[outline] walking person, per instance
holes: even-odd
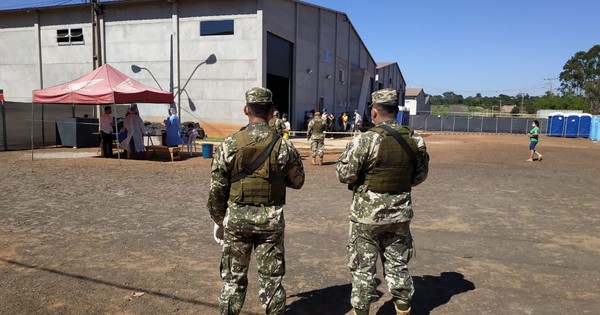
[[[307,139],[311,144],[311,165],[322,165],[323,161],[324,151],[324,144],[325,132],[326,124],[319,112],[315,112],[313,119],[308,123]]]
[[[258,267],[260,291],[259,295],[261,304],[267,314],[283,314],[286,306],[286,292],[281,284],[285,273],[284,228],[283,206],[286,199],[286,187],[300,189],[304,183],[304,171],[300,155],[291,142],[282,138],[267,124],[274,110],[271,90],[256,86],[245,93],[246,101],[243,111],[249,122],[242,130],[227,137],[217,149],[211,165],[211,179],[207,207],[214,222],[214,239],[223,246],[220,270],[224,285],[219,296],[220,314],[239,314],[244,303],[248,284],[247,276],[251,253],[254,248]]]
[[[539,127],[539,122],[538,120],[534,120],[531,124],[532,128],[529,133],[528,136],[530,140],[530,144],[529,148],[530,152],[530,156],[527,160],[527,162],[533,162],[534,160],[534,155],[537,155],[538,159],[538,161],[542,161],[542,156],[536,149],[536,147],[539,141],[540,128]]]
[[[425,180],[428,174],[428,156],[425,143],[420,135],[408,127],[399,125],[396,119],[398,108],[398,93],[393,89],[384,89],[372,93],[371,116],[376,126],[365,132],[357,135],[347,146],[337,162],[336,171],[339,181],[348,184],[354,193],[350,209],[350,239],[348,245],[349,266],[352,278],[351,303],[357,315],[369,314],[369,309],[373,299],[377,298],[375,275],[377,258],[381,257],[386,281],[398,315],[409,315],[414,288],[407,266],[413,255],[413,241],[410,229],[410,222],[413,216],[411,189]]]
[[[272,130],[274,130],[279,136],[283,136],[283,134],[285,127],[284,121],[280,118],[279,113],[276,109],[273,113],[273,118],[269,119],[268,123]]]
[[[355,134],[360,133],[360,132],[362,125],[362,116],[359,114],[357,109],[355,109],[354,112],[354,122],[352,128],[352,129]]]

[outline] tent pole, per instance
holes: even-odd
[[[117,122],[117,116],[116,107],[114,103],[112,105],[113,119],[114,121],[115,135],[117,146],[117,153],[119,165],[121,165],[120,154],[120,144],[118,135],[119,135],[118,127]],[[112,142],[111,144],[111,151],[112,149]]]
[[[31,133],[30,131],[31,137],[31,159],[33,162],[34,158],[34,145],[33,141],[34,137],[34,104],[32,101],[31,108]]]
[[[0,101],[2,113],[2,123],[3,139],[4,151],[8,151],[7,129],[6,124],[6,107],[4,99],[0,100]]]

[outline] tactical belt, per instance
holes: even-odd
[[[411,161],[415,158],[415,153],[410,146],[402,136],[399,132],[387,125],[382,125],[378,127],[380,127],[386,131],[395,138],[395,140],[399,143],[406,153]]]
[[[231,178],[230,183],[233,183],[253,174],[260,165],[269,157],[274,146],[280,137],[276,132],[272,132],[273,136],[272,140],[269,144],[254,161],[247,166],[240,172],[235,175]]]

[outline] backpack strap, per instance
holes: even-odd
[[[238,181],[254,173],[254,172],[270,155],[273,149],[275,144],[280,138],[276,132],[272,132],[273,137],[269,144],[254,161],[247,166],[240,172],[236,174],[231,178],[230,183]]]

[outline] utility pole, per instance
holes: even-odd
[[[92,33],[93,55],[93,70],[99,67],[103,64],[102,60],[101,49],[101,43],[99,21],[98,16],[103,14],[103,9],[101,3],[100,5],[100,0],[90,0],[91,7],[92,25]]]
[[[103,64],[101,55],[102,49],[99,22],[98,16],[103,14],[103,10],[102,5],[98,2],[101,0],[90,0],[91,9],[92,37],[92,42],[93,48],[92,53],[93,71],[99,67]],[[94,107],[94,117],[100,117],[101,113],[100,106],[98,105]]]
[[[523,109],[524,110],[523,106],[524,104],[524,97],[525,93],[521,92],[521,106],[520,113],[522,114],[524,113]]]
[[[557,80],[559,78],[546,78],[543,80],[548,81],[549,81],[549,96],[553,97],[554,96],[553,91],[553,80]]]

